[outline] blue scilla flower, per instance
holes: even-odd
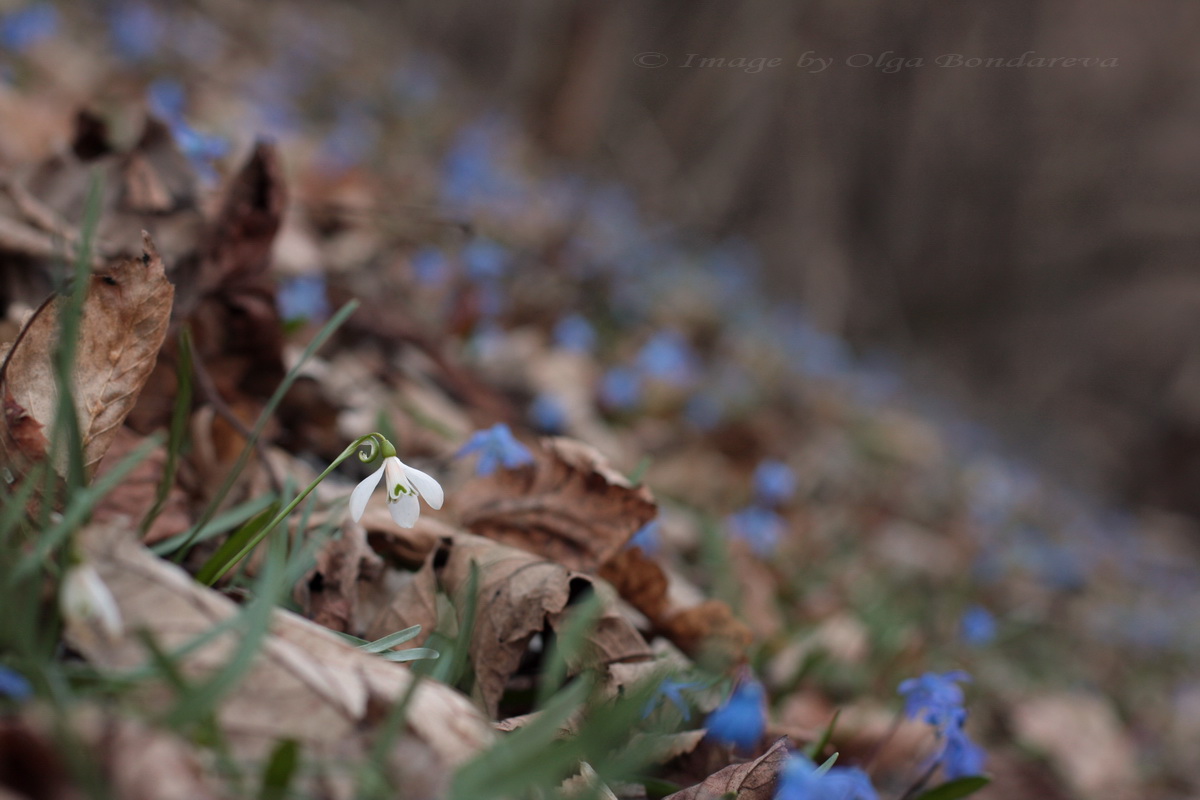
[[[626,548],[639,547],[646,555],[653,555],[658,552],[660,545],[660,524],[658,520],[651,520],[641,527],[629,540],[626,544]]]
[[[878,796],[868,776],[863,770],[855,767],[832,767],[823,771],[806,757],[798,754],[791,754],[781,770],[775,800],[878,800]]]
[[[957,724],[952,725],[944,731],[945,738],[943,748],[939,758],[945,778],[950,780],[982,774],[986,761],[986,751],[972,740],[962,728],[962,720]]]
[[[152,112],[161,117],[171,131],[182,153],[187,157],[203,180],[212,183],[218,177],[210,162],[226,155],[230,148],[229,142],[221,137],[205,134],[192,128],[183,115],[186,99],[184,89],[178,82],[164,79],[153,82],[148,91],[149,102]]]
[[[148,3],[138,2],[123,2],[114,6],[108,15],[108,24],[109,34],[118,56],[128,61],[141,61],[154,55],[158,52],[167,29],[167,20],[160,12]]]
[[[506,469],[512,469],[535,462],[533,456],[526,447],[516,440],[508,426],[503,423],[499,423],[485,430],[476,431],[456,454],[455,458],[478,453],[475,475],[486,476],[491,474],[500,466]]]
[[[643,710],[642,719],[646,718],[665,700],[674,705],[680,712],[684,720],[689,720],[691,716],[691,708],[681,693],[685,690],[700,688],[705,684],[698,682],[682,682],[667,678],[660,684],[655,694],[648,702]]]
[[[743,750],[749,750],[760,741],[765,731],[765,692],[761,684],[756,681],[749,681],[737,687],[727,701],[712,712],[704,723],[709,736],[720,743],[733,745]]]
[[[520,198],[520,186],[503,166],[500,153],[507,140],[507,126],[501,118],[487,117],[463,129],[455,139],[444,161],[440,188],[443,201],[456,210],[469,210],[480,205],[492,207],[513,204]]]
[[[960,620],[960,637],[967,644],[973,646],[983,646],[989,644],[995,639],[997,626],[994,616],[986,609],[977,605],[967,608]]]
[[[553,339],[556,346],[570,351],[582,353],[591,353],[595,346],[597,337],[593,327],[581,314],[573,314],[559,320],[553,331]]]
[[[656,334],[642,347],[637,356],[637,365],[645,374],[678,386],[689,384],[694,380],[698,370],[696,357],[690,346],[680,334],[674,331],[663,331]]]
[[[610,368],[602,377],[600,389],[600,398],[605,405],[618,410],[629,410],[640,402],[642,391],[642,381],[637,372],[630,368],[621,366]]]
[[[322,321],[328,317],[330,308],[326,292],[326,283],[321,275],[302,275],[288,280],[279,289],[276,296],[276,304],[282,319],[286,321],[299,320]]]
[[[796,491],[797,480],[793,471],[786,463],[776,460],[763,460],[755,469],[753,480],[755,494],[759,501],[769,505],[779,505],[788,501]]]
[[[941,674],[929,672],[917,678],[905,680],[899,684],[898,691],[905,699],[904,714],[911,719],[915,719],[919,716],[927,722],[940,728],[946,727],[958,720],[963,714],[962,707],[964,696],[961,688],[956,684],[970,680],[970,676],[962,671],[952,671]]]
[[[49,3],[37,3],[0,17],[0,44],[6,49],[19,53],[27,51],[42,41],[52,37],[57,33],[59,21],[57,10]]]
[[[567,423],[567,414],[562,402],[552,394],[542,393],[536,397],[529,410],[529,419],[533,426],[540,431],[549,434],[560,434],[565,430]]]
[[[445,282],[449,274],[449,263],[442,251],[433,247],[423,247],[411,256],[411,263],[415,278],[420,283],[428,286],[439,285]]]
[[[782,518],[772,510],[759,506],[750,506],[729,516],[727,521],[730,531],[734,537],[746,542],[755,554],[764,557],[773,553],[785,532],[785,524]]]
[[[10,668],[0,665],[0,697],[7,697],[18,702],[23,702],[32,696],[32,688],[28,680],[20,673]]]
[[[474,280],[493,280],[503,277],[511,262],[511,256],[507,248],[491,240],[483,238],[477,238],[470,242],[464,249],[462,253],[462,259],[468,276]]]

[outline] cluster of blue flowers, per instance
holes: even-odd
[[[857,767],[820,767],[802,754],[791,754],[781,771],[775,800],[878,800],[878,796],[867,774]]]
[[[940,764],[945,777],[949,780],[981,774],[986,760],[986,752],[970,739],[964,729],[967,713],[963,706],[964,695],[958,683],[971,680],[964,671],[952,671],[942,674],[930,673],[902,682],[898,690],[905,699],[904,715],[910,719],[921,719],[935,729],[939,744],[933,763]]]
[[[786,531],[786,523],[776,510],[791,499],[797,489],[797,479],[791,468],[785,463],[775,460],[765,460],[759,464],[754,473],[754,500],[752,504],[728,517],[727,524],[733,536],[747,543],[755,554],[765,557],[773,553]]]
[[[36,3],[0,17],[0,45],[6,50],[19,53],[27,52],[41,42],[54,36],[58,31],[59,19],[57,10],[50,3]]]
[[[512,469],[533,463],[534,459],[529,450],[514,437],[508,426],[502,423],[498,423],[490,428],[475,432],[454,456],[458,458],[473,454],[479,454],[474,473],[479,476],[487,476],[493,474],[497,468]]]

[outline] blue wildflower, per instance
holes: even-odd
[[[478,238],[467,244],[462,253],[462,259],[468,276],[475,280],[492,280],[503,277],[511,262],[511,256],[506,247],[488,239]]]
[[[680,334],[674,331],[663,331],[654,335],[640,350],[637,357],[637,365],[645,374],[678,386],[689,384],[694,380],[698,370],[696,357],[690,346]]]
[[[743,750],[749,750],[760,741],[765,731],[765,692],[761,684],[756,681],[749,681],[736,688],[731,696],[724,704],[713,711],[706,720],[705,727],[709,735],[717,742],[734,745]]]
[[[965,716],[957,724],[951,725],[945,732],[945,743],[939,759],[946,779],[950,780],[982,774],[986,760],[986,751],[970,739],[961,726]]]
[[[637,405],[641,398],[642,384],[640,376],[633,370],[627,367],[618,366],[612,368],[605,373],[601,381],[600,396],[603,403],[607,406],[621,410],[628,410]]]
[[[952,671],[941,674],[929,672],[917,678],[905,680],[899,684],[898,692],[905,697],[904,714],[911,719],[915,719],[924,711],[923,721],[941,728],[946,727],[960,716],[964,698],[962,690],[956,683],[970,681],[970,676],[962,671]]]
[[[594,349],[597,337],[593,327],[581,314],[573,314],[560,320],[554,328],[553,337],[556,346],[568,350],[581,353],[589,353]]]
[[[760,501],[769,505],[779,505],[788,501],[796,490],[797,480],[793,471],[786,463],[776,460],[763,460],[756,468],[753,479],[755,494]]]
[[[987,609],[977,605],[967,609],[962,616],[960,622],[960,636],[964,642],[972,646],[981,646],[989,644],[995,639],[997,625],[994,617]]]
[[[565,430],[567,423],[567,415],[562,403],[558,398],[550,394],[542,393],[536,397],[529,410],[529,418],[534,427],[543,432],[551,434],[559,434]]]
[[[44,40],[52,37],[58,32],[58,11],[50,3],[38,3],[0,17],[0,45],[15,52],[25,52]]]
[[[227,154],[230,148],[229,142],[220,137],[202,133],[192,128],[183,115],[186,100],[183,88],[178,82],[169,80],[158,80],[151,85],[148,92],[151,110],[163,119],[172,133],[181,151],[189,160],[202,178],[211,184],[217,176],[211,165],[212,161]]]
[[[878,796],[867,774],[859,768],[834,766],[822,772],[812,761],[801,755],[794,754],[789,756],[781,771],[775,800],[878,800]]]
[[[626,548],[639,547],[646,555],[653,555],[658,552],[660,545],[659,537],[660,523],[656,520],[651,520],[641,527],[629,540],[626,544]]]
[[[664,699],[672,703],[680,712],[684,720],[689,720],[691,716],[691,709],[689,703],[682,697],[682,691],[701,687],[705,685],[700,682],[682,682],[667,678],[660,684],[654,697],[647,703],[642,715],[643,719],[649,716],[659,705]]]
[[[27,679],[20,673],[10,668],[0,665],[0,697],[8,697],[18,702],[23,702],[32,696],[32,688]]]
[[[534,459],[530,451],[515,438],[507,425],[499,423],[485,430],[476,431],[456,454],[456,458],[475,453],[480,454],[475,469],[475,475],[484,476],[492,474],[500,465],[507,470],[534,463]]]
[[[321,321],[328,317],[330,309],[324,277],[318,275],[302,275],[288,280],[279,289],[276,296],[276,304],[282,319],[286,321],[299,320]]]
[[[424,247],[412,255],[411,263],[416,280],[423,285],[439,285],[445,281],[449,273],[448,261],[440,250],[432,247]]]
[[[782,518],[772,510],[758,506],[750,506],[729,516],[727,522],[733,536],[746,542],[755,554],[765,557],[773,553],[784,534],[786,527]]]
[[[158,50],[167,27],[165,18],[155,9],[146,3],[119,3],[109,15],[109,33],[118,55],[128,61],[139,61],[154,55]]]

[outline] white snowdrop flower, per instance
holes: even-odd
[[[60,586],[59,598],[60,610],[67,621],[79,624],[84,624],[94,620],[109,637],[116,638],[123,632],[123,622],[119,608],[111,592],[95,569],[90,564],[82,563],[69,567]]]
[[[423,497],[430,507],[436,510],[442,506],[444,495],[440,484],[429,475],[405,464],[396,456],[384,457],[383,463],[378,469],[358,484],[351,494],[350,503],[351,516],[357,522],[364,513],[369,497],[382,478],[386,478],[385,486],[389,511],[394,521],[401,527],[410,528],[414,526],[419,516],[420,508],[418,497]]]

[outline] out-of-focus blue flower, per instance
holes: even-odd
[[[620,410],[629,410],[640,402],[642,391],[642,382],[640,376],[633,369],[621,366],[610,368],[601,379],[600,394],[601,400],[606,406]]]
[[[791,754],[781,771],[775,800],[878,800],[878,796],[867,774],[859,768],[834,766],[822,772],[813,762],[803,755]]]
[[[202,179],[210,183],[215,181],[217,176],[211,162],[227,154],[230,148],[229,142],[223,138],[199,132],[192,128],[183,115],[186,99],[183,87],[178,82],[162,79],[151,84],[148,94],[151,111],[163,119],[171,131],[182,153],[187,157]]]
[[[658,552],[660,545],[659,535],[660,531],[660,524],[658,520],[651,520],[641,527],[629,540],[626,544],[626,548],[639,547],[646,555],[653,555]]]
[[[684,720],[689,720],[691,716],[691,709],[689,704],[682,695],[683,690],[701,688],[704,684],[700,682],[682,682],[667,678],[660,684],[656,693],[648,702],[643,711],[642,718],[648,717],[660,704],[664,699],[672,703],[680,712]]]
[[[780,505],[790,500],[796,489],[797,481],[794,471],[785,463],[777,460],[763,460],[755,469],[753,480],[755,494],[759,501],[769,505]]]
[[[945,778],[950,780],[982,774],[987,757],[986,751],[972,740],[962,728],[961,723],[950,726],[944,733],[945,741],[940,760]]]
[[[654,335],[640,350],[637,357],[637,365],[645,374],[678,386],[684,386],[694,381],[698,370],[696,357],[687,341],[676,331],[663,331]]]
[[[423,285],[439,285],[445,282],[449,275],[449,262],[439,249],[432,247],[424,247],[414,253],[411,259],[411,263],[416,280]]]
[[[465,247],[462,253],[462,259],[467,275],[475,281],[494,280],[503,277],[511,262],[511,256],[507,248],[491,240],[482,238],[476,238]]]
[[[28,680],[20,673],[10,668],[0,665],[0,697],[7,697],[19,702],[23,702],[32,696],[32,688]]]
[[[981,606],[976,605],[968,608],[964,613],[960,621],[960,636],[965,643],[974,646],[983,646],[989,644],[995,639],[997,626],[995,618],[989,611]]]
[[[507,126],[501,118],[487,117],[462,130],[455,139],[443,163],[441,194],[443,201],[455,211],[471,211],[482,207],[493,211],[520,210],[522,203],[520,184],[502,164],[501,151],[506,140]]]
[[[764,557],[771,555],[784,535],[786,527],[782,518],[772,510],[758,506],[750,506],[729,516],[727,521],[732,535],[748,544],[755,554]]]
[[[118,55],[128,61],[140,61],[155,55],[159,49],[167,29],[167,20],[160,12],[147,3],[137,2],[124,2],[116,5],[108,15],[109,33]]]
[[[543,392],[536,397],[529,410],[529,418],[534,427],[542,432],[550,434],[560,434],[565,430],[567,423],[567,415],[562,403],[556,396]]]
[[[328,317],[330,309],[324,277],[317,275],[303,275],[289,279],[277,290],[276,303],[281,318],[285,321],[299,320],[322,321]]]
[[[958,719],[961,713],[964,696],[961,688],[956,684],[970,680],[970,676],[964,671],[958,670],[940,674],[928,672],[918,678],[908,679],[899,684],[898,691],[905,699],[904,714],[911,719],[915,719],[924,712],[922,719],[930,724],[941,728]]]
[[[59,21],[57,9],[49,3],[37,3],[0,17],[0,46],[18,53],[25,52],[44,40],[52,37],[57,33]]]
[[[561,348],[580,353],[591,353],[596,344],[596,334],[592,325],[581,314],[573,314],[559,320],[554,329],[553,338],[556,345]]]
[[[474,432],[466,443],[456,454],[456,458],[478,453],[478,458],[475,470],[476,475],[485,476],[492,474],[499,466],[510,469],[533,463],[534,459],[530,451],[515,438],[507,425],[499,423],[490,428]]]
[[[734,745],[743,750],[749,750],[760,741],[765,731],[765,693],[761,684],[756,681],[749,681],[736,688],[728,700],[711,713],[705,723],[708,735],[720,743]]]

